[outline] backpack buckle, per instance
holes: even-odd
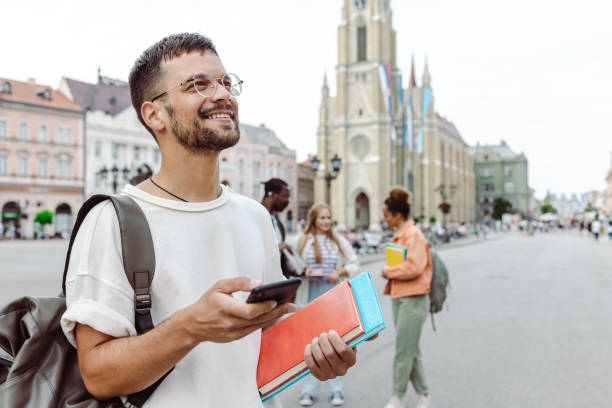
[[[137,294],[135,298],[135,308],[138,313],[145,313],[149,311],[150,311],[151,305],[151,295],[148,293],[144,294]]]

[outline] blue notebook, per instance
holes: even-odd
[[[349,281],[351,285],[364,329],[365,333],[349,342],[349,346],[354,347],[360,343],[381,331],[386,327],[383,314],[376,293],[376,291],[369,272],[364,272]]]
[[[364,272],[349,281],[359,312],[364,331],[362,335],[354,339],[347,344],[351,347],[354,347],[381,331],[386,327],[383,314],[376,293],[371,277],[369,272]],[[262,397],[262,401],[265,401],[281,392],[301,379],[311,372],[307,369],[272,391]]]

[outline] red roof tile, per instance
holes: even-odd
[[[81,112],[84,110],[69,100],[65,95],[47,85],[37,84],[2,78],[0,76],[0,100],[9,102],[24,103],[52,108],[71,110]],[[7,81],[10,85],[10,93],[6,93],[2,92],[3,86]],[[46,90],[50,96],[48,100],[40,95]]]

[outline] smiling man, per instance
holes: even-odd
[[[219,183],[219,152],[238,143],[239,137],[237,96],[242,92],[242,82],[237,75],[226,72],[211,41],[198,34],[185,33],[166,37],[146,50],[135,63],[129,78],[132,100],[139,118],[159,144],[162,160],[161,171],[137,186],[126,186],[122,193],[131,197],[140,205],[149,222],[155,250],[156,268],[152,288],[152,316],[155,328],[137,337],[134,325],[134,294],[123,272],[118,221],[110,202],[101,203],[90,212],[79,231],[73,248],[67,280],[67,309],[61,321],[66,337],[77,349],[80,370],[87,389],[98,399],[129,395],[147,388],[174,367],[146,403],[145,407],[261,407],[255,379],[261,331],[286,313],[295,310],[294,304],[276,305],[274,301],[255,304],[244,304],[245,293],[258,284],[282,279],[277,242],[268,212],[257,202],[235,193]],[[322,380],[342,375],[355,363],[355,354],[335,333],[323,334],[305,348],[305,359],[314,376]]]

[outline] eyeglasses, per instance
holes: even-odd
[[[193,89],[201,96],[207,98],[213,96],[216,92],[217,83],[221,84],[230,94],[235,97],[241,94],[243,81],[236,75],[231,73],[225,73],[221,78],[216,78],[205,72],[198,72],[176,86],[167,90],[151,99],[152,102],[174,90],[182,87],[185,91]]]

